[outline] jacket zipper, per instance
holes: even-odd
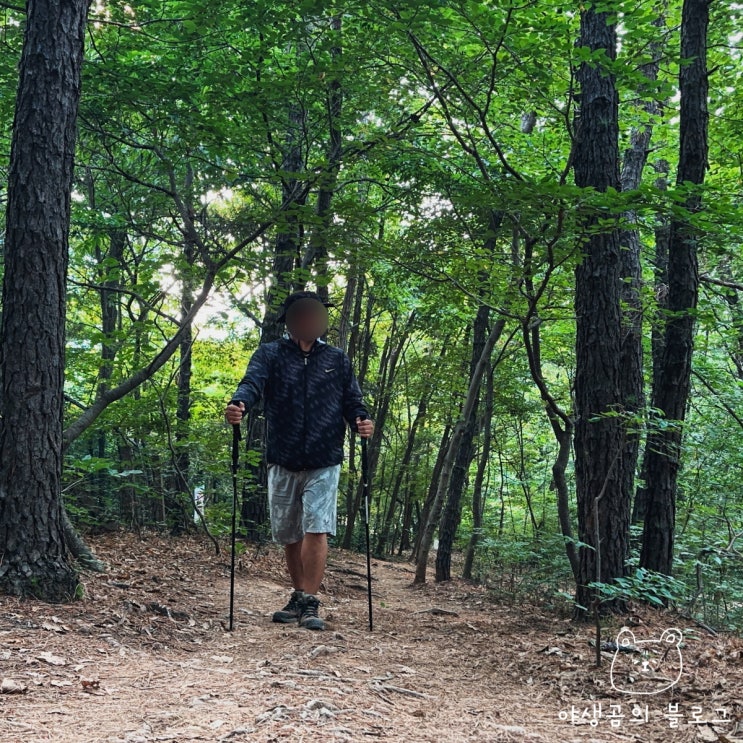
[[[303,367],[303,420],[302,463],[303,468],[307,466],[307,414],[308,378],[307,380],[308,373],[309,357],[317,350],[315,345],[306,356],[303,351],[297,345],[297,351],[302,353],[304,362]]]
[[[309,355],[305,355],[304,358],[303,381],[304,390],[303,391],[303,460],[302,465],[306,467],[307,459],[307,412],[308,380],[307,382],[308,369]]]

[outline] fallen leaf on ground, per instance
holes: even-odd
[[[66,665],[66,660],[61,657],[53,655],[51,652],[46,651],[41,653],[36,656],[37,658],[46,662],[52,665],[58,666],[62,666]]]
[[[0,684],[0,693],[9,694],[21,694],[27,692],[27,687],[19,682],[5,677]]]
[[[64,633],[65,629],[61,625],[55,624],[48,622],[43,622],[41,626],[43,630],[52,631],[58,633]]]
[[[321,655],[329,655],[338,652],[338,648],[333,646],[319,645],[310,651],[309,655],[313,659]]]

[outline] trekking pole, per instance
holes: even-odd
[[[230,582],[229,631],[233,631],[234,597],[235,562],[236,542],[236,517],[238,493],[237,479],[239,460],[239,446],[241,438],[240,424],[233,424],[232,455],[232,471],[233,493],[231,534],[231,559]]]
[[[373,631],[372,590],[370,539],[370,528],[369,524],[370,506],[370,489],[367,448],[367,442],[366,438],[362,438],[361,443],[361,456],[362,472],[364,507],[364,514],[366,545],[367,581],[369,630]]]

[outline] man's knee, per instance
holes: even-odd
[[[325,532],[306,532],[303,540],[306,544],[314,547],[326,545],[328,540],[328,534]]]

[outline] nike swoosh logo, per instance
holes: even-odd
[[[331,368],[329,369],[325,369],[324,371],[325,373],[329,373],[335,371],[335,368]]]

